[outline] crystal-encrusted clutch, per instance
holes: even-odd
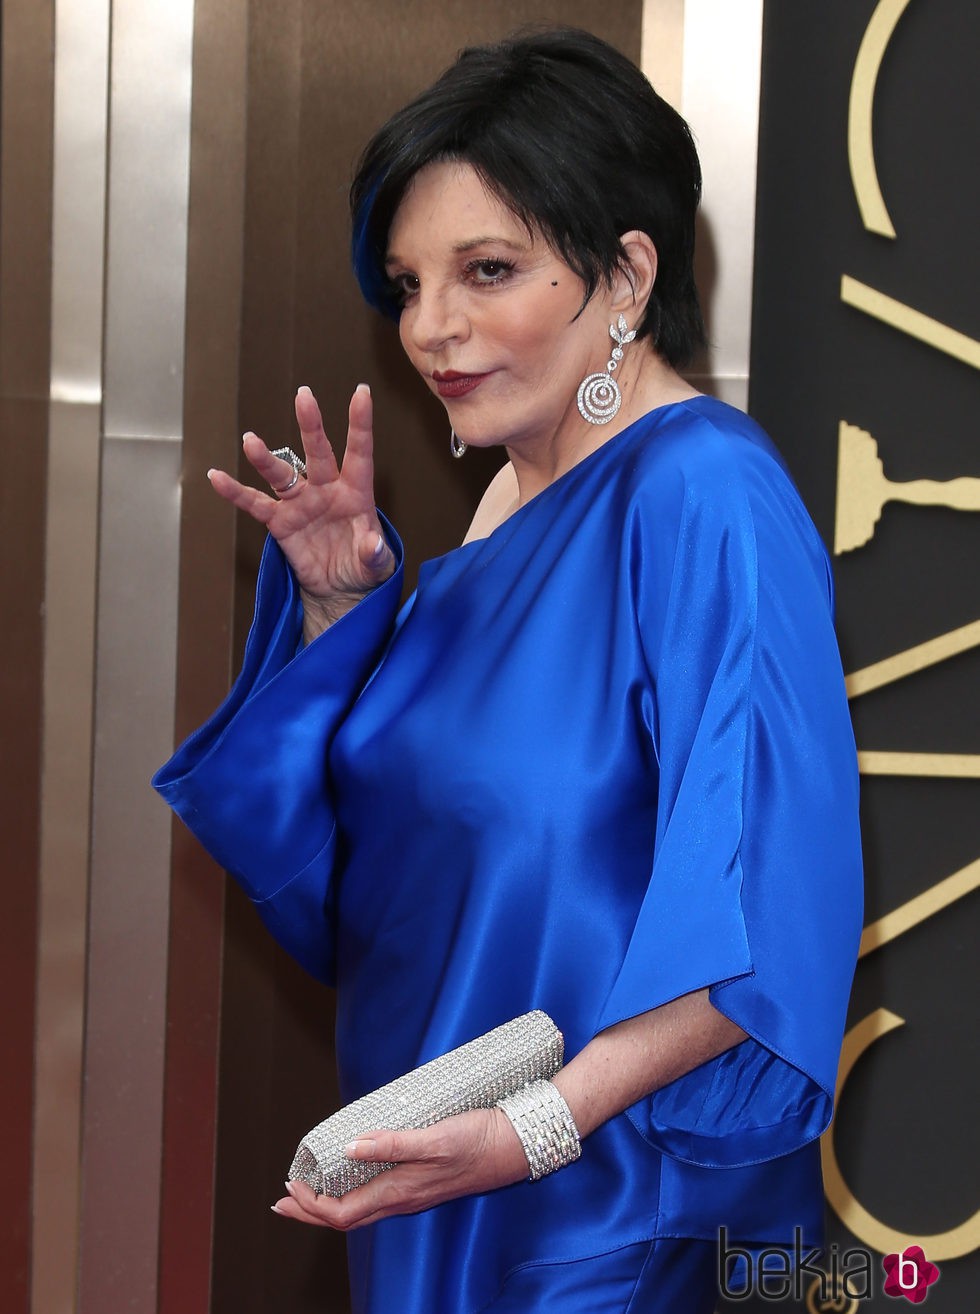
[[[487,1108],[531,1082],[553,1077],[563,1065],[563,1037],[551,1019],[541,1010],[522,1015],[425,1064],[349,1104],[311,1130],[300,1143],[289,1171],[289,1180],[305,1180],[317,1194],[339,1197],[395,1165],[347,1158],[344,1147],[369,1131],[420,1129],[457,1114],[479,1108]]]

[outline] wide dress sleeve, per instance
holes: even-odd
[[[839,1051],[861,926],[862,894],[856,755],[832,621],[832,585],[826,553],[783,466],[765,440],[731,442],[724,433],[708,439],[634,508],[630,566],[636,621],[650,681],[649,725],[659,766],[657,827],[651,878],[621,968],[603,1009],[600,1028],[706,986],[713,1005],[747,1032],[749,1039],[637,1103],[628,1115],[643,1136],[672,1159],[703,1169],[743,1167],[797,1151],[819,1136],[830,1120]]]
[[[309,645],[302,646],[302,605],[297,584],[280,550],[271,537],[266,544],[259,573],[254,618],[241,671],[227,699],[154,776],[153,785],[220,865],[241,884],[274,937],[313,975],[332,984],[334,959],[331,896],[336,830],[327,771],[328,751],[333,735],[381,657],[391,633],[400,599],[403,577],[403,546],[389,523],[382,522],[398,563],[394,574]]]

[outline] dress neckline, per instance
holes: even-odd
[[[470,539],[449,550],[444,556],[450,556],[487,543],[531,509],[540,505],[554,490],[563,486],[574,476],[579,476],[598,461],[599,457],[618,449],[637,427],[669,412],[708,400],[715,400],[707,394],[698,393],[691,397],[663,403],[640,416],[583,457],[556,478],[525,503],[519,506],[488,534],[478,538]]]

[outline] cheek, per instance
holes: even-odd
[[[563,375],[570,370],[574,372],[583,362],[588,363],[595,341],[601,342],[601,330],[586,322],[587,317],[578,317],[582,306],[582,295],[580,287],[567,278],[557,288],[549,281],[543,289],[536,289],[535,295],[507,308],[507,314],[499,313],[494,324],[494,334],[500,343],[505,344],[515,359],[523,360],[529,370],[551,375]]]
[[[410,332],[410,309],[402,309],[398,322],[398,332],[402,348],[411,363],[417,370],[421,369],[417,356],[414,352],[413,344]]]
[[[549,313],[548,308],[535,305],[505,317],[497,316],[490,331],[494,340],[517,364],[522,363],[530,371],[545,368],[561,357],[566,345],[565,326]]]
[[[568,325],[563,322],[556,324],[543,321],[534,324],[525,320],[515,331],[513,338],[513,353],[515,358],[523,361],[526,373],[537,380],[541,386],[553,384],[568,387],[571,376],[582,372],[583,363],[587,364],[589,358],[581,335],[569,331]]]

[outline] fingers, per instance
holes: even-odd
[[[304,385],[298,389],[295,400],[295,410],[309,482],[313,484],[330,484],[341,476],[333,450],[324,430],[319,406],[310,388]],[[348,481],[373,496],[373,411],[370,390],[367,384],[360,384],[355,390],[349,408],[348,442],[344,460],[344,474]],[[243,450],[253,469],[280,495],[301,491],[298,481],[293,483],[294,470],[291,463],[275,456],[265,442],[250,430],[243,437]]]
[[[262,439],[250,431],[243,435],[243,450],[246,457],[256,471],[269,485],[278,498],[283,500],[296,495],[302,491],[302,477],[297,471],[290,460],[274,455]]]
[[[348,1158],[368,1162],[400,1163],[439,1158],[440,1148],[437,1129],[431,1128],[424,1131],[407,1130],[403,1131],[381,1130],[369,1133],[344,1148]]]
[[[288,1194],[280,1199],[272,1206],[273,1212],[296,1221],[322,1227],[334,1226],[328,1219],[322,1216],[318,1208],[326,1197],[318,1197],[305,1183],[297,1181],[287,1181],[285,1185]]]
[[[386,1172],[341,1197],[319,1196],[304,1182],[298,1180],[286,1182],[287,1195],[272,1206],[274,1212],[295,1220],[346,1232],[393,1213],[414,1212],[431,1204],[424,1189],[414,1176],[406,1183],[404,1172],[395,1176]],[[371,1133],[346,1147],[348,1157],[362,1161],[394,1164],[399,1168],[422,1163],[437,1164],[444,1156],[443,1138],[431,1128],[424,1131],[380,1131]]]
[[[335,455],[324,431],[319,406],[310,388],[304,385],[298,389],[294,405],[296,418],[300,433],[310,480],[315,483],[326,483],[335,480],[339,473]]]
[[[282,1216],[312,1225],[346,1232],[374,1221],[386,1212],[375,1200],[372,1183],[342,1197],[318,1196],[302,1181],[291,1181],[286,1183],[287,1194],[272,1206],[273,1211]]]
[[[364,495],[366,501],[374,505],[373,487],[374,479],[373,444],[373,404],[369,384],[359,384],[352,395],[348,413],[349,423],[347,441],[343,462],[343,473],[345,480]]]
[[[350,1159],[393,1166],[340,1198],[316,1195],[305,1182],[287,1182],[288,1195],[272,1207],[284,1216],[346,1232],[389,1216],[418,1213],[458,1196],[484,1192],[525,1179],[528,1163],[515,1136],[518,1162],[511,1162],[508,1154],[498,1155],[493,1147],[495,1120],[484,1110],[454,1116],[424,1130],[371,1130],[345,1148]]]
[[[208,479],[215,491],[225,500],[245,512],[264,525],[268,524],[276,506],[275,499],[258,490],[243,484],[225,472],[217,469],[210,469],[207,473]]]
[[[388,544],[383,533],[379,530],[362,538],[358,544],[358,555],[362,565],[376,583],[380,583],[390,577],[397,563],[394,552]]]

